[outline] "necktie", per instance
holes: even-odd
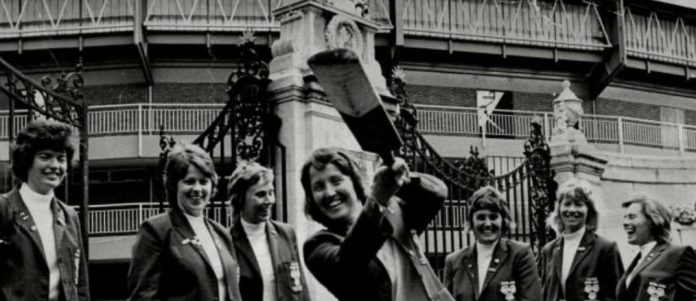
[[[640,261],[642,256],[642,252],[639,252],[638,254],[632,262],[631,264],[628,268],[628,276],[626,279],[626,286],[628,289],[628,287],[631,282],[631,281],[635,276],[635,269]]]

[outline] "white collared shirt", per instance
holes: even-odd
[[[53,226],[53,213],[51,205],[54,195],[52,191],[47,195],[40,194],[32,190],[26,183],[22,183],[19,190],[19,193],[33,220],[37,231],[41,240],[45,258],[49,272],[49,291],[48,300],[58,300],[59,293],[60,271],[57,264],[57,256],[55,238]]]
[[[648,256],[652,250],[657,244],[656,240],[645,244],[641,246],[640,247],[640,251],[641,257],[636,265],[627,277],[626,280],[626,286],[628,287],[631,281],[635,276],[635,272],[638,267]]]

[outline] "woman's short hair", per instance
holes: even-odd
[[[310,169],[312,167],[319,171],[324,170],[328,164],[332,164],[342,173],[351,179],[356,195],[360,202],[364,203],[366,199],[365,189],[362,185],[362,179],[358,171],[357,165],[354,161],[345,151],[334,148],[321,148],[314,151],[309,158],[304,164],[301,170],[301,183],[306,195],[304,210],[306,216],[327,227],[331,223],[320,210],[313,197],[313,191],[311,186]]]
[[[231,203],[233,218],[236,220],[240,215],[246,200],[245,196],[249,188],[252,186],[262,182],[272,182],[274,178],[273,171],[255,162],[244,161],[239,163],[238,167],[231,174],[227,187],[227,195]]]
[[[475,191],[469,199],[468,228],[473,230],[473,217],[476,211],[485,210],[489,210],[494,213],[498,213],[502,220],[502,225],[501,234],[504,235],[508,233],[513,225],[512,222],[507,202],[503,195],[496,189],[491,186],[486,186]]]
[[[69,125],[51,120],[35,120],[30,122],[19,132],[15,141],[11,148],[12,165],[11,168],[13,175],[21,181],[26,183],[28,176],[28,171],[32,166],[35,155],[40,151],[47,150],[52,150],[58,152],[65,152],[67,161],[68,171],[72,167],[72,163],[78,139],[77,134]]]
[[[595,232],[598,227],[598,212],[596,208],[594,199],[592,196],[592,191],[590,183],[584,180],[576,178],[571,178],[560,185],[556,193],[557,199],[556,208],[549,218],[549,225],[559,233],[563,233],[565,230],[565,225],[564,225],[560,215],[560,211],[561,203],[567,199],[574,201],[579,201],[587,207],[587,213],[585,221],[585,225],[586,231]]]
[[[215,196],[218,179],[211,157],[202,149],[198,146],[191,144],[178,144],[168,153],[167,160],[165,167],[165,185],[166,195],[170,208],[178,211],[177,198],[177,185],[179,181],[186,177],[188,171],[188,167],[192,165],[197,168],[200,172],[211,180],[212,184],[211,198]]]
[[[650,223],[650,233],[654,239],[661,243],[669,243],[671,240],[671,222],[673,217],[669,209],[663,204],[655,199],[645,195],[639,194],[633,196],[626,201],[622,203],[622,208],[627,208],[633,204],[640,204],[642,208],[642,212]]]

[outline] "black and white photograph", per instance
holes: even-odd
[[[0,301],[696,301],[696,0],[0,0]]]

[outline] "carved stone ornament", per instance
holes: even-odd
[[[563,89],[557,98],[553,101],[554,113],[554,135],[561,135],[565,134],[567,128],[574,128],[581,118],[584,112],[582,106],[583,101],[576,96],[570,89],[570,82],[566,80],[562,83]]]
[[[360,57],[362,57],[363,43],[362,34],[356,23],[340,15],[335,15],[327,25],[325,31],[324,36],[327,47],[329,49],[347,48],[352,50]]]

